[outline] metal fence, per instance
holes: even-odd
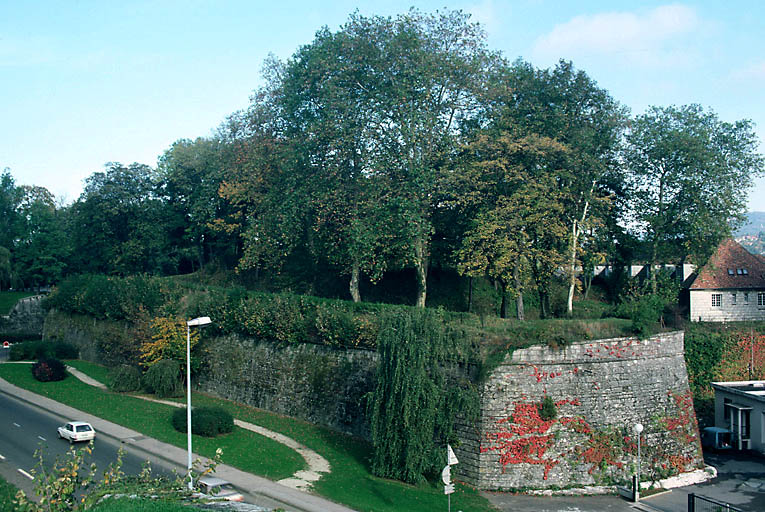
[[[688,512],[743,512],[743,510],[739,508],[717,500],[692,493],[688,495]]]

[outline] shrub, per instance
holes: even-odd
[[[233,432],[234,424],[232,415],[222,408],[216,407],[199,407],[197,408],[192,408],[192,433],[208,437],[214,437],[218,435]],[[173,427],[180,432],[187,432],[187,408],[174,410],[171,420]]]
[[[110,387],[113,391],[120,392],[133,392],[141,389],[141,372],[137,367],[123,364],[113,369],[110,376]]]
[[[174,360],[166,359],[158,362],[151,366],[146,372],[143,377],[142,382],[144,388],[147,392],[152,393],[160,397],[175,397],[183,395],[183,379],[180,362]]]
[[[67,375],[65,366],[63,362],[57,359],[41,359],[32,366],[31,370],[35,379],[41,382],[59,381],[64,379]]]
[[[538,408],[540,417],[544,420],[547,421],[557,418],[557,408],[555,403],[549,395],[546,395],[543,399]]]
[[[79,356],[79,349],[70,343],[60,342],[42,341],[38,340],[36,341],[29,341],[13,344],[10,350],[9,359],[15,361],[38,359],[49,359],[53,358],[60,359],[77,359]]]

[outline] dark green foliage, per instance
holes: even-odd
[[[218,435],[232,432],[234,427],[233,417],[230,413],[219,407],[193,407],[191,418],[192,433],[208,437],[214,437]],[[173,427],[180,432],[187,432],[187,408],[177,409],[173,412],[171,420]]]
[[[557,418],[557,408],[555,403],[549,395],[545,395],[542,401],[539,405],[539,414],[542,419],[548,421]]]
[[[432,474],[443,464],[443,457],[438,450],[447,442],[454,442],[453,423],[458,414],[469,419],[477,412],[478,398],[474,387],[469,381],[466,374],[471,351],[465,336],[448,329],[441,315],[426,309],[385,314],[378,336],[378,351],[380,358],[377,377],[377,386],[371,397],[369,416],[374,449],[372,471],[378,476],[397,479],[412,483],[420,482],[425,475]]]
[[[50,382],[63,380],[67,375],[66,368],[63,362],[57,359],[49,359],[42,359],[32,365],[31,370],[35,379],[41,382]]]
[[[184,390],[182,369],[180,363],[174,360],[166,359],[158,362],[151,366],[143,376],[142,385],[147,392],[152,393],[159,397],[177,397],[182,395]]]
[[[661,297],[654,295],[647,295],[638,298],[628,303],[629,318],[632,320],[632,331],[641,338],[645,338],[653,334],[655,327],[661,319],[665,304]]]
[[[123,364],[113,369],[110,374],[110,382],[109,386],[111,390],[118,392],[130,392],[139,391],[141,388],[141,379],[142,375],[140,369],[134,366]]]
[[[77,359],[79,356],[79,350],[74,345],[64,342],[41,341],[29,341],[13,344],[10,349],[9,359],[13,361],[19,361],[48,358],[65,359]]]

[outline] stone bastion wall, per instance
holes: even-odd
[[[656,479],[702,466],[698,434],[683,354],[683,332],[672,332],[642,340],[626,338],[575,343],[557,350],[542,345],[514,351],[480,386],[481,405],[479,419],[457,425],[461,441],[453,446],[460,462],[454,469],[454,477],[483,489],[514,489],[561,487],[626,482],[636,463],[637,442],[631,426],[639,422],[645,426],[642,438],[642,475]],[[208,341],[204,369],[196,384],[197,389],[225,398],[316,423],[357,436],[370,437],[364,397],[374,389],[378,357],[375,352],[306,345],[279,346],[229,334]],[[128,328],[93,320],[86,321],[60,313],[47,315],[46,337],[76,343],[84,358],[105,363],[103,338],[129,334]],[[542,417],[539,407],[547,395],[555,404],[555,418]]]
[[[632,427],[638,422],[644,426],[642,437],[642,473],[645,478],[658,478],[703,467],[697,424],[684,361],[683,332],[670,332],[646,339],[624,338],[576,343],[556,350],[541,345],[513,352],[491,375],[481,388],[481,413],[477,423],[459,427],[463,441],[455,451],[460,460],[459,476],[481,489],[512,489],[607,485],[627,481],[637,461],[637,439]],[[555,417],[539,413],[546,396],[555,404]]]

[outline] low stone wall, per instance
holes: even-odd
[[[15,338],[40,338],[42,334],[45,314],[41,306],[42,295],[37,295],[24,298],[18,301],[8,316],[0,316],[0,336]]]
[[[308,344],[281,346],[232,335],[217,338],[208,345],[205,367],[198,382],[198,387],[203,391],[225,398],[323,425],[358,436],[368,437],[364,398],[368,392],[373,391],[377,359],[376,352],[353,350],[340,350]]]
[[[519,489],[611,484],[627,480],[634,468],[637,456],[637,439],[631,428],[637,423],[644,425],[642,471],[646,478],[660,478],[675,472],[689,471],[702,466],[700,444],[683,354],[683,332],[673,332],[642,340],[628,338],[577,343],[559,350],[539,346],[517,351],[492,373],[481,392],[482,408],[478,425],[461,425],[462,444],[457,448],[460,473],[465,480],[482,489]],[[547,419],[540,417],[539,406],[546,395],[556,404],[557,417]]]

